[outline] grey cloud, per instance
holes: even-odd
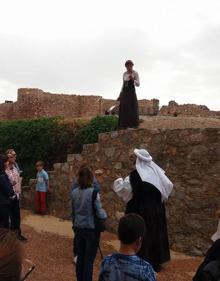
[[[160,65],[163,64],[163,71],[172,75],[170,83],[164,91],[163,100],[170,100],[174,98],[186,99],[189,103],[196,101],[191,93],[202,93],[203,97],[202,101],[208,100],[211,92],[214,98],[218,104],[219,102],[218,94],[220,86],[220,26],[210,26],[204,30],[193,40],[175,48],[164,49],[159,46],[154,46],[145,32],[134,29],[113,30],[109,29],[93,38],[89,38],[87,41],[75,39],[74,34],[69,38],[41,40],[30,38],[0,35],[0,81],[6,81],[20,87],[37,87],[47,90],[58,92],[65,92],[85,94],[98,94],[111,96],[116,99],[121,86],[122,74],[124,70],[124,61],[128,58],[133,59],[141,76],[146,76],[151,73],[157,74],[160,70]],[[201,103],[200,98],[197,97],[196,102]],[[147,89],[147,85],[141,86]]]
[[[147,62],[147,67],[150,68],[151,52],[145,33],[135,30],[131,31],[125,30],[120,31],[114,30],[109,30],[99,36],[84,43],[71,38],[61,41],[57,40],[39,41],[27,38],[16,38],[0,37],[0,49],[1,63],[0,68],[1,78],[10,81],[10,80],[17,84],[41,86],[42,85],[47,88],[80,89],[101,89],[106,83],[109,84],[113,81],[121,80],[121,70],[124,70],[123,65],[125,59],[130,58],[135,60],[141,68],[145,68],[145,62]]]

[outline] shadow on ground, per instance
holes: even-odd
[[[26,257],[36,264],[36,269],[31,275],[29,279],[31,281],[72,281],[76,280],[75,275],[75,269],[72,260],[72,238],[73,236],[71,222],[65,221],[49,216],[44,217],[33,215],[26,211],[22,211],[23,222],[23,226],[22,226],[24,234],[28,237],[29,242],[25,244],[25,253]],[[176,253],[172,253],[172,261],[166,265],[164,270],[158,275],[158,281],[191,281],[196,269],[201,262],[201,258],[195,258]],[[115,235],[108,233],[103,233],[101,241],[101,247],[104,255],[107,255],[113,252],[115,252],[119,244]],[[94,268],[94,280],[98,280],[98,274],[101,261],[100,254],[98,253]]]

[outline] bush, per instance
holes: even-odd
[[[24,120],[5,122],[0,122],[0,147],[2,152],[4,152],[8,149],[11,148],[15,149],[20,169],[24,171],[22,175],[26,181],[35,175],[35,162],[42,159],[45,163],[46,169],[51,169],[53,163],[66,161],[67,152],[78,152],[77,148],[79,151],[81,147],[76,138],[76,131],[72,123],[65,122],[62,118],[57,117],[55,118],[43,118],[32,120]]]
[[[35,177],[36,172],[35,169],[35,165],[36,161],[41,160],[45,162],[45,168],[49,171],[54,163],[65,162],[68,153],[80,153],[82,150],[82,145],[84,144],[97,142],[99,133],[111,131],[117,129],[117,117],[109,116],[104,116],[102,117],[96,117],[91,120],[83,118],[81,119],[66,119],[59,117],[55,117],[12,121],[0,122],[0,149],[3,153],[8,149],[13,148],[16,152],[19,166],[23,172],[24,184],[31,178]]]
[[[98,141],[98,135],[101,133],[109,132],[112,131],[117,130],[118,124],[118,117],[114,116],[98,116],[94,118],[93,118],[90,123],[86,126],[82,128],[78,131],[77,136],[80,142],[80,143],[85,144],[94,143]]]

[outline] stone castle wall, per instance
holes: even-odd
[[[159,115],[168,116],[181,116],[179,115],[188,116],[203,117],[220,116],[220,111],[210,111],[208,107],[203,105],[190,104],[186,104],[180,105],[174,101],[170,101],[168,105],[169,106],[162,106],[159,112]]]
[[[215,212],[220,206],[220,190],[219,186],[220,178],[220,128],[206,128],[204,129],[156,129],[150,130],[144,129],[113,132],[100,135],[98,144],[85,145],[82,154],[76,155],[68,155],[67,163],[58,163],[54,165],[54,171],[50,173],[50,180],[55,192],[51,195],[50,204],[50,209],[51,213],[59,217],[66,218],[70,218],[70,200],[69,196],[71,181],[82,162],[86,162],[93,166],[94,170],[99,170],[99,174],[98,179],[101,184],[101,194],[104,207],[107,211],[110,221],[110,229],[115,230],[119,219],[124,210],[124,203],[116,196],[112,190],[112,184],[114,180],[119,173],[126,176],[132,168],[132,163],[129,162],[129,155],[135,147],[140,148],[147,148],[155,160],[162,168],[166,170],[167,174],[174,184],[174,191],[167,204],[167,213],[170,241],[172,249],[193,254],[201,254],[206,250],[210,242],[210,236],[215,232],[217,225],[217,221],[215,217]],[[27,191],[23,193],[23,204],[30,207],[30,191],[27,187]],[[32,190],[32,201],[33,199],[33,188]]]
[[[35,118],[49,116],[61,116],[74,118],[75,117],[91,117],[96,116],[101,114],[105,114],[105,111],[117,103],[115,100],[104,99],[100,96],[94,96],[92,95],[88,96],[59,94],[55,94],[47,93],[39,89],[34,89],[22,88],[18,90],[18,94],[17,101],[13,103],[6,103],[0,104],[0,120],[11,120],[20,119]],[[151,101],[147,100],[140,100],[140,113],[152,115],[156,115],[159,109],[159,100],[153,100]]]

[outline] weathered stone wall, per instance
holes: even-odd
[[[174,101],[170,101],[168,105],[169,106],[162,106],[162,107],[159,112],[159,115],[168,116],[177,116],[181,115],[186,116],[195,116],[199,117],[199,116],[203,117],[216,116],[220,116],[220,111],[210,111],[208,107],[204,105],[188,104],[179,105],[179,104]]]
[[[143,99],[145,100],[140,100],[139,103],[139,111],[141,115],[149,115],[151,116],[158,115],[159,111],[159,100],[155,99],[149,100]]]
[[[0,120],[6,120],[10,119],[10,114],[13,109],[13,104],[5,103],[4,104],[0,104]]]
[[[107,211],[110,218],[110,229],[115,230],[119,218],[124,210],[124,203],[116,196],[112,190],[112,184],[114,179],[120,174],[125,177],[132,168],[132,163],[129,162],[129,154],[135,147],[142,148],[147,148],[155,160],[161,167],[167,171],[167,174],[174,184],[174,191],[167,204],[167,214],[171,247],[175,250],[196,254],[200,254],[206,250],[210,241],[210,237],[215,231],[217,226],[217,222],[215,218],[215,212],[220,206],[220,128],[207,129],[155,129],[151,130],[143,129],[114,132],[100,135],[99,144],[85,145],[82,154],[78,155],[69,155],[66,163],[59,163],[54,165],[54,170],[51,175],[51,184],[54,188],[54,192],[51,196],[50,205],[50,209],[53,214],[60,217],[70,218],[70,205],[69,196],[70,184],[75,173],[82,162],[86,162],[93,166],[94,170],[101,170],[102,175],[98,177],[101,184],[103,205]],[[26,197],[30,196],[25,193]]]
[[[95,116],[100,113],[100,104],[101,96],[87,96],[56,94],[52,94],[44,92],[39,89],[18,89],[18,99],[17,103],[19,104],[21,118],[29,118],[45,116],[55,116],[60,115],[66,117]]]
[[[101,96],[86,95],[86,96],[77,95],[55,94],[47,93],[39,89],[34,89],[22,88],[18,89],[18,93],[17,102],[11,103],[6,103],[0,104],[0,120],[11,120],[20,119],[35,118],[45,116],[61,116],[74,118],[75,117],[91,117],[96,116],[102,114],[113,105],[118,103],[114,100],[103,99]],[[140,114],[157,115],[159,108],[159,101],[155,102],[155,100],[150,101],[146,100],[139,101],[140,105]]]

